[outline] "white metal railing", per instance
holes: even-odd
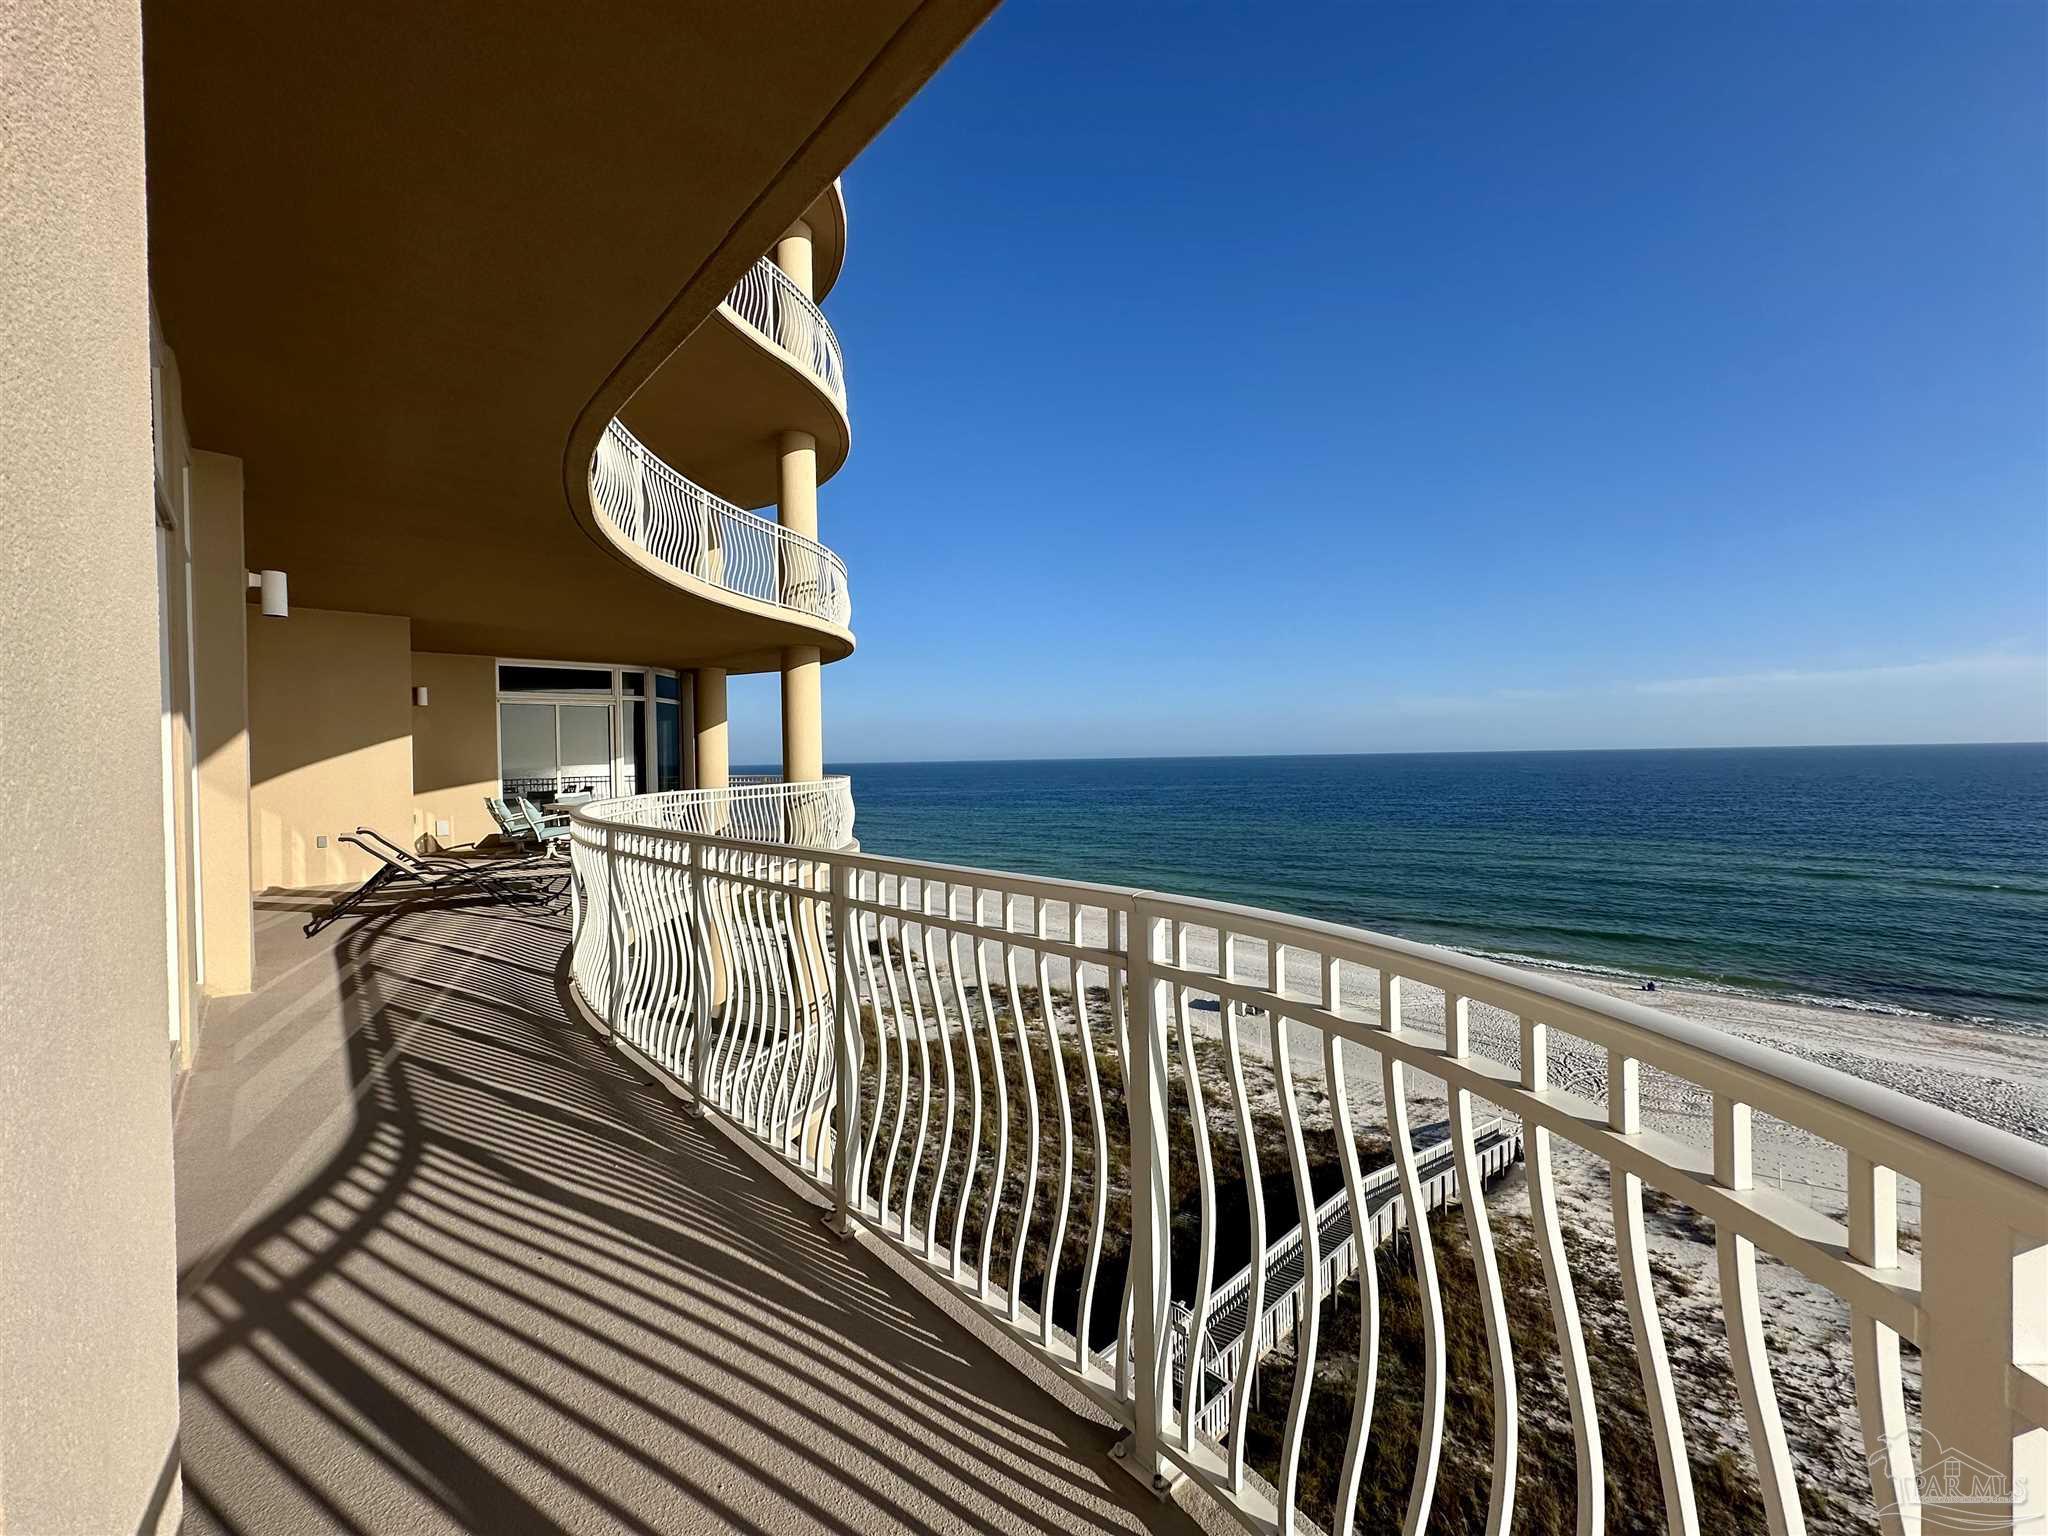
[[[838,339],[817,305],[771,260],[764,257],[753,265],[727,297],[722,307],[768,342],[778,347],[823,385],[843,411],[847,402],[844,363]]]
[[[585,811],[615,825],[680,833],[715,835],[752,842],[827,850],[841,849],[852,843],[855,814],[849,777],[835,774],[818,781],[791,782],[749,774],[723,788],[663,792],[590,803]]]
[[[681,572],[724,589],[843,627],[851,621],[846,568],[838,556],[821,544],[722,500],[691,482],[642,445],[622,423],[614,419],[599,442],[590,470],[591,499],[609,527],[620,537]]]
[[[1606,1482],[1591,1355],[1621,1347],[1641,1385],[1663,1509],[1628,1513],[1676,1534],[1699,1529],[1684,1413],[1697,1389],[1667,1353],[1645,1224],[1646,1189],[1704,1219],[1718,1262],[1718,1320],[1769,1530],[1804,1531],[1801,1483],[1874,1512],[1888,1532],[2031,1517],[2047,1497],[2048,1150],[1888,1090],[1646,1007],[1431,946],[1283,914],[1133,890],[702,835],[631,799],[573,812],[575,994],[621,1049],[752,1133],[831,1193],[844,1231],[857,1224],[911,1252],[1127,1427],[1123,1462],[1154,1481],[1190,1474],[1255,1531],[1290,1530],[1312,1502],[1329,1530],[1350,1529],[1373,1421],[1382,1310],[1375,1262],[1358,1266],[1358,1350],[1345,1391],[1347,1431],[1311,1457],[1334,1481],[1307,1489],[1301,1468],[1320,1361],[1318,1308],[1305,1306],[1293,1334],[1293,1385],[1266,1438],[1278,1456],[1252,1465],[1247,1433],[1203,1434],[1192,1411],[1205,1373],[1173,1371],[1177,1352],[1202,1359],[1205,1339],[1173,1340],[1175,1306],[1208,1318],[1221,1264],[1264,1251],[1339,1176],[1358,1232],[1369,1230],[1359,1132],[1385,1137],[1410,1222],[1409,1258],[1421,1321],[1413,1459],[1388,1520],[1412,1535],[1428,1527],[1440,1479],[1485,1469],[1488,1532],[1509,1528],[1518,1483],[1518,1381],[1570,1428],[1579,1532],[1603,1530]],[[1781,1418],[1758,1278],[1760,1255],[1833,1294],[1853,1372],[1863,1473],[1802,1452]],[[1527,1162],[1527,1219],[1552,1358],[1517,1363],[1498,1252],[1478,1159],[1480,1104],[1520,1120]],[[1749,1145],[1757,1114],[1837,1148],[1849,1169],[1846,1225],[1755,1181]],[[1446,1313],[1453,1291],[1483,1322],[1489,1376],[1475,1450],[1446,1459]],[[1410,1113],[1426,1092],[1444,1097],[1464,1238],[1430,1219]],[[1676,1081],[1712,1100],[1712,1151],[1698,1150],[1643,1126],[1644,1085]],[[1573,1272],[1596,1255],[1619,1284],[1589,1330]],[[1592,1166],[1601,1195],[1560,1215],[1559,1178]],[[1900,1244],[1897,1188],[1917,1184],[1923,1217],[1914,1243]],[[1228,1424],[1250,1425],[1258,1370],[1237,1370]],[[1591,1053],[1605,1066],[1564,1088],[1550,1063]],[[1321,1271],[1316,1224],[1301,1224],[1305,1272]],[[1192,1013],[1218,1008],[1218,1038],[1197,1043]],[[1909,1417],[1907,1378],[1917,1364],[1920,1413]]]

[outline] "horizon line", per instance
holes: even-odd
[[[1598,754],[1609,755],[1690,752],[1768,752],[1902,750],[1983,747],[2048,747],[2048,737],[1964,741],[1689,745],[1644,747],[1561,747],[1355,750],[1333,751],[1002,756],[835,759],[827,768],[852,768],[873,766],[1104,762],[1151,762],[1390,757],[1448,757]],[[777,769],[779,764],[767,762],[735,764],[738,769]]]

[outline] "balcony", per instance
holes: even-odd
[[[671,579],[686,585],[699,585],[844,632],[851,621],[846,566],[829,548],[725,501],[689,481],[649,451],[616,419],[601,439],[590,469],[591,501],[613,539],[649,558]]]
[[[816,442],[818,482],[824,483],[843,466],[851,447],[845,365],[839,341],[819,308],[771,261],[763,258],[744,274],[707,322],[653,374],[618,414],[627,429],[662,459],[687,468],[694,483],[738,506],[759,507],[773,503],[779,490],[775,457],[761,448],[782,430],[803,430]]]
[[[843,356],[835,333],[816,304],[773,262],[764,258],[756,262],[720,306],[722,314],[753,331],[762,341],[780,350],[797,366],[818,381],[844,411],[847,401]]]
[[[187,1536],[323,1533],[613,1533],[984,1530],[1070,1536],[1080,1532],[1191,1529],[1177,1508],[1156,1505],[1107,1461],[1108,1426],[1007,1372],[966,1320],[934,1304],[879,1251],[832,1238],[819,1203],[630,1069],[564,1007],[558,976],[568,934],[562,918],[387,903],[359,925],[336,924],[308,943],[298,926],[325,898],[284,894],[258,900],[258,993],[215,1005],[180,1105],[176,1139],[183,1462]]]
[[[575,813],[570,915],[389,904],[306,945],[297,924],[317,896],[266,898],[258,912],[261,991],[210,1018],[177,1122],[184,1458],[192,1530],[1128,1530],[1443,1529],[1730,1530],[1912,1529],[1915,1496],[1942,1520],[1994,1518],[1993,1482],[2024,1473],[2048,1406],[2048,1381],[2029,1335],[2048,1235],[2048,1161],[2036,1146],[1878,1088],[1648,1009],[1451,952],[1274,913],[1125,889],[894,860],[832,845],[852,804],[844,780],[606,801]],[[1754,1176],[1748,1132],[1766,1114],[1842,1149],[1849,1207],[1841,1223]],[[1687,1086],[1705,1098],[1715,1149],[1704,1157],[1653,1129],[1647,1113]],[[1791,1366],[1840,1356],[1842,1389],[1780,1406]],[[1674,1236],[1703,1246],[1705,1278],[1675,1263]]]

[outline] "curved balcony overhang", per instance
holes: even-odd
[[[709,494],[649,451],[616,419],[599,442],[590,470],[591,502],[603,531],[626,556],[672,584],[726,604],[740,612],[815,627],[812,640],[830,660],[851,652],[850,598],[845,564],[829,548]]]
[[[626,556],[596,523],[588,479],[596,445],[625,402],[718,308],[737,282],[991,9],[991,0],[900,0],[808,10],[800,27],[761,8],[729,7],[701,27],[659,10],[521,11],[481,29],[450,13],[351,11],[347,20],[239,0],[199,7],[144,0],[151,288],[181,371],[194,444],[243,460],[246,563],[290,572],[294,606],[407,616],[417,650],[760,669],[791,644],[843,654],[850,642],[820,643],[817,626],[692,589]]]
[[[814,299],[821,304],[836,285],[843,263],[847,240],[847,212],[841,183],[836,177],[832,184],[815,199],[804,215],[804,220],[812,231]]]
[[[808,433],[816,443],[818,481],[822,484],[843,466],[851,448],[844,365],[837,338],[822,314],[769,259],[756,261],[708,320],[629,400],[619,416],[638,438],[667,462],[686,468],[691,478],[718,496],[747,508],[773,504],[779,496],[779,434],[789,429]]]

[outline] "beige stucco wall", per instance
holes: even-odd
[[[413,684],[428,687],[429,704],[412,710],[414,834],[444,846],[475,843],[498,832],[483,802],[500,792],[495,657],[441,653],[414,653],[411,659]],[[449,822],[448,832],[439,832],[438,822]]]
[[[253,984],[253,915],[251,906],[250,773],[246,663],[247,596],[243,541],[243,470],[238,458],[202,451],[193,453],[191,483],[195,645],[201,890],[204,919],[205,991],[213,996],[246,993]]]
[[[372,871],[372,861],[337,839],[366,824],[403,846],[412,820],[411,669],[410,622],[399,617],[293,607],[287,619],[264,618],[252,606],[247,619],[251,792],[250,807],[252,879],[257,890],[356,882]]]
[[[0,845],[0,925],[10,962],[0,968],[0,1373],[0,1528],[12,1534],[173,1530],[180,1513],[168,1014],[139,10],[127,0],[9,0],[0,46],[0,526],[9,558],[0,562],[0,726],[13,819]]]

